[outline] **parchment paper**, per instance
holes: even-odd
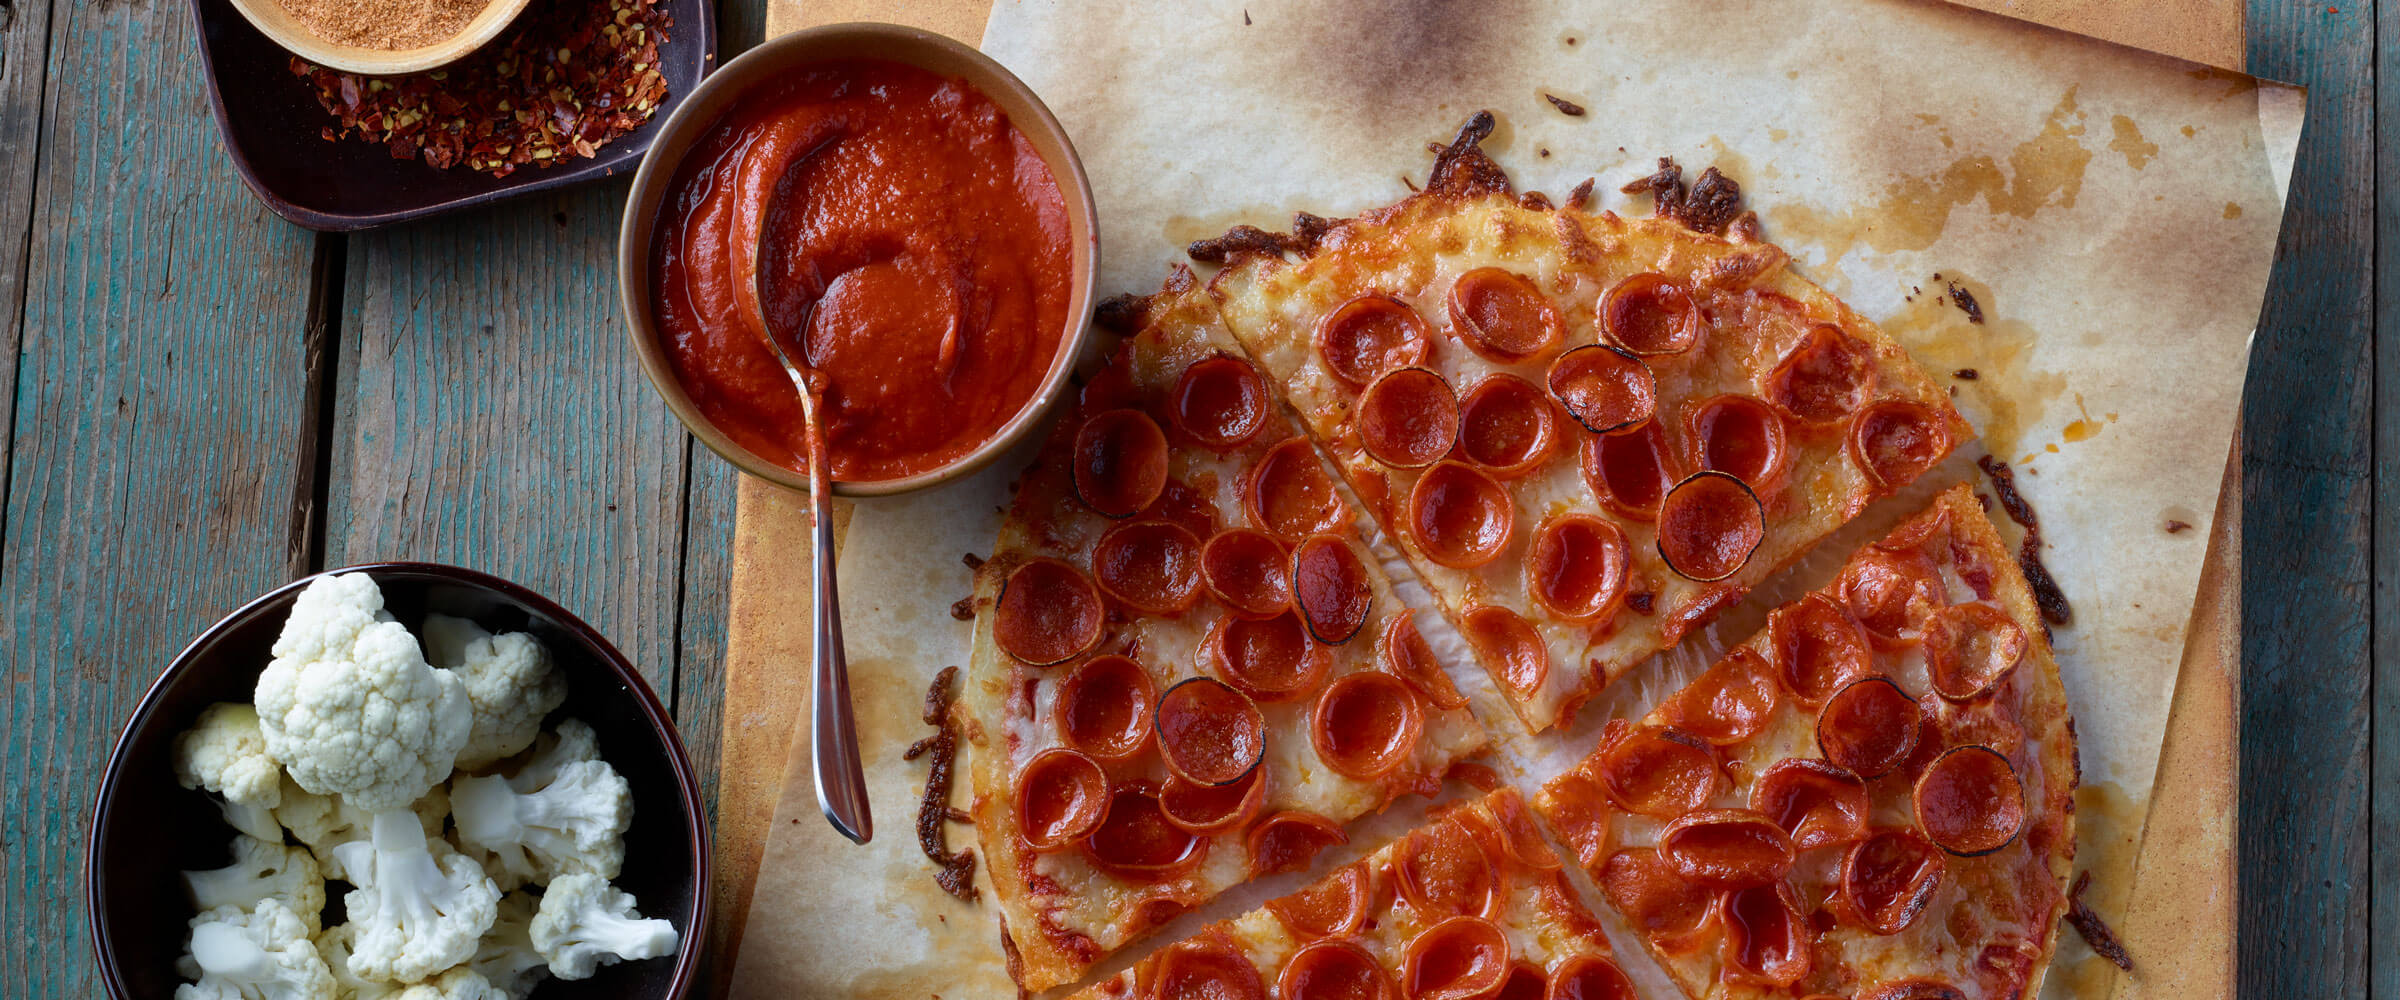
[[[1469,111],[1488,106],[1503,118],[1490,148],[1522,186],[1558,192],[1595,173],[1605,193],[1672,154],[1694,171],[1714,162],[1743,183],[1771,238],[1797,253],[1808,272],[1901,338],[1936,372],[1975,367],[1959,401],[1996,452],[2016,461],[2052,544],[2047,556],[2079,615],[2057,638],[2084,745],[2084,863],[2125,872],[2143,819],[2238,399],[2248,336],[2265,283],[2300,115],[2296,91],[1951,7],[1865,1],[1815,5],[1804,23],[1779,3],[1590,4],[1606,13],[1510,3],[1469,15],[1378,2],[1304,13],[1269,4],[1123,12],[998,4],[984,44],[1042,93],[1076,137],[1102,206],[1105,290],[1148,290],[1183,243],[1241,220],[1275,226],[1297,208],[1337,215],[1395,199],[1424,168],[1423,141],[1445,139]],[[966,628],[942,613],[969,585],[958,553],[988,549],[1006,466],[972,484],[898,503],[862,506],[843,559],[844,596],[881,834],[870,848],[849,848],[817,819],[805,769],[795,771],[765,854],[750,926],[779,946],[744,949],[736,995],[814,986],[833,996],[981,995],[1007,990],[988,909],[952,903],[934,889],[908,830],[923,765],[899,764],[925,680],[941,665],[963,662]],[[1730,616],[1709,641],[1739,640],[1745,614],[1809,581],[1809,566]],[[1581,753],[1572,734],[1549,747],[1518,741],[1510,757],[1527,764]],[[1620,696],[1637,705],[1689,663],[1662,662]],[[1953,280],[1979,301],[1986,322],[1974,325],[1945,296]],[[1235,893],[1181,927],[1253,905],[1258,893]],[[2054,975],[2051,985],[2106,989],[2107,975]],[[1578,119],[1551,108],[1546,92],[1590,109]],[[2070,935],[2060,966],[2089,967]],[[1514,722],[1486,711],[1499,734]]]

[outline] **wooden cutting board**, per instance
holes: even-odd
[[[2235,890],[2233,859],[2238,781],[2240,498],[2237,435],[2230,460],[2152,801],[2178,804],[2152,816],[2134,886],[2116,928],[2133,955],[2154,957],[2118,995],[2150,997],[2231,996],[2234,970]],[[806,574],[811,544],[804,497],[745,475],[739,485],[730,598],[715,856],[713,952],[722,990],[749,906],[752,883],[807,698],[810,621]],[[2238,71],[2245,61],[2242,0],[1953,0],[1967,6]],[[991,0],[766,0],[769,37],[817,24],[873,19],[914,25],[972,42],[981,39]],[[837,540],[848,521],[848,505],[837,502]],[[2070,976],[2103,974],[2095,970],[2063,970]]]

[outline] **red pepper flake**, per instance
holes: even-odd
[[[672,15],[655,0],[535,0],[506,34],[455,64],[414,74],[377,78],[336,71],[293,57],[289,69],[312,89],[321,106],[338,122],[319,133],[329,141],[351,137],[385,146],[395,159],[418,159],[438,170],[458,165],[504,178],[526,163],[545,168],[596,155],[599,148],[647,122],[668,94],[667,82],[659,70],[658,50],[673,25]]]

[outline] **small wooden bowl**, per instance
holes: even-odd
[[[531,0],[494,0],[455,35],[433,44],[407,50],[384,50],[344,44],[318,37],[275,0],[230,0],[238,12],[269,39],[301,58],[333,69],[372,75],[395,75],[435,68],[458,60],[498,36],[529,4]]]
[[[804,494],[809,490],[808,476],[762,458],[734,440],[701,412],[677,377],[659,339],[652,309],[651,245],[662,210],[684,158],[739,101],[797,67],[832,60],[880,58],[971,83],[1005,112],[1048,167],[1061,191],[1068,220],[1071,260],[1065,328],[1039,388],[985,443],[948,464],[910,476],[869,482],[833,481],[833,493],[855,497],[907,493],[960,479],[984,467],[1046,423],[1042,416],[1064,390],[1087,337],[1095,293],[1099,249],[1091,184],[1063,127],[1030,88],[1001,65],[970,46],[939,34],[892,23],[841,23],[806,29],[771,40],[727,63],[707,78],[660,127],[632,184],[621,226],[618,266],[622,306],[642,370],[679,420],[707,447],[746,472]]]

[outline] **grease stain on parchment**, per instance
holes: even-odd
[[[2158,145],[2145,139],[2138,126],[2129,116],[2118,114],[2111,119],[2114,137],[2109,146],[2111,150],[2123,155],[2129,167],[2139,171],[2160,154]]]
[[[1908,298],[1898,313],[1880,323],[1925,369],[1956,390],[1956,400],[1991,453],[2005,457],[2017,454],[2029,424],[2049,403],[2068,393],[2066,375],[2030,366],[2039,334],[2031,325],[2010,315],[2006,304],[1989,285],[1948,271],[1933,285],[1958,284],[1984,305],[1985,323],[1972,323],[1938,288]],[[1975,372],[1972,379],[1957,378],[1955,373],[1969,368]]]

